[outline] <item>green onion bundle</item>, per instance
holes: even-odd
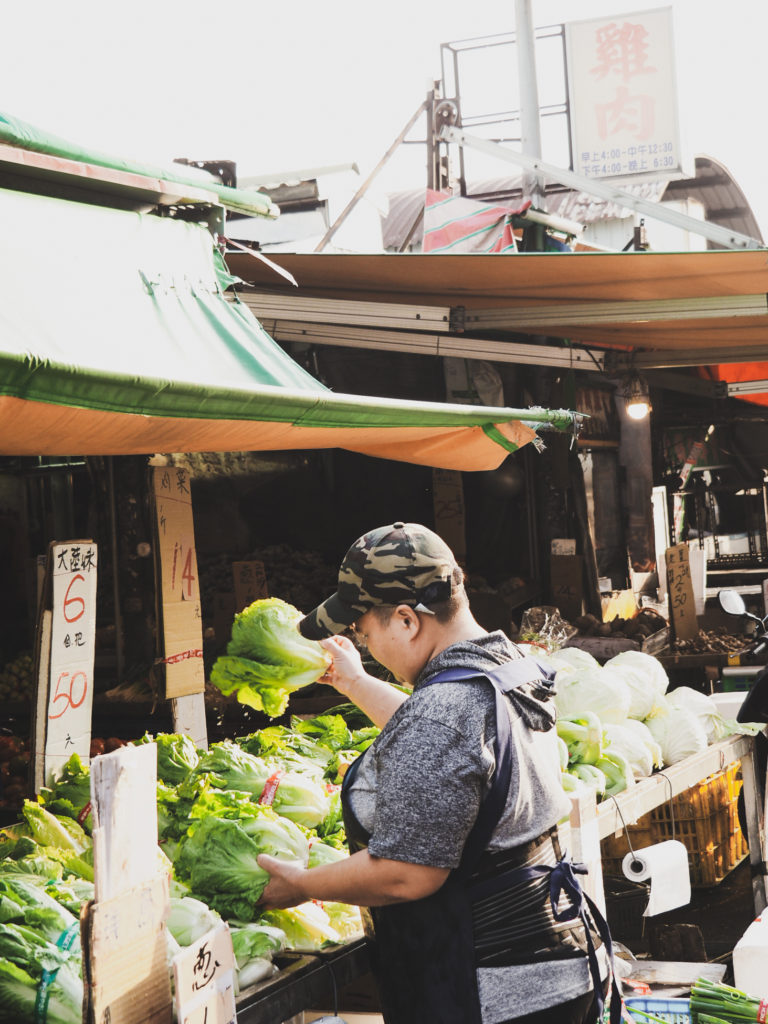
[[[694,1024],[754,1024],[765,1021],[768,1008],[768,1000],[752,996],[733,987],[699,978],[692,988],[690,999],[691,1016]]]

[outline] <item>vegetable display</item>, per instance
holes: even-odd
[[[627,651],[616,655],[602,666],[589,653],[577,648],[565,648],[538,658],[555,674],[555,700],[563,785],[567,792],[575,792],[586,786],[593,790],[599,799],[615,795],[634,785],[636,779],[650,776],[655,770],[675,763],[734,733],[753,734],[763,728],[758,725],[741,724],[723,718],[712,698],[689,687],[681,686],[668,692],[669,680],[661,662],[645,652]]]
[[[330,665],[330,657],[318,642],[303,638],[296,628],[303,615],[295,607],[278,598],[258,599],[234,617],[231,639],[227,646],[227,654],[217,658],[211,670],[210,680],[226,696],[235,693],[238,701],[275,718],[285,711],[290,693],[319,679]]]
[[[338,788],[332,780],[341,753],[351,762],[379,733],[356,712],[353,729],[341,714],[332,713],[265,730],[199,750],[185,737],[174,735],[144,736],[138,743],[155,742],[158,756],[157,810],[159,839],[172,869],[170,912],[167,922],[168,962],[182,947],[191,945],[223,919],[229,923],[236,963],[237,992],[275,973],[274,957],[284,950],[312,951],[362,935],[359,908],[337,903],[309,903],[287,910],[264,913],[257,904],[269,877],[256,861],[261,852],[314,867],[347,857]],[[79,914],[83,903],[94,897],[92,843],[89,833],[90,769],[74,754],[37,801],[25,801],[21,821],[0,831],[0,1022],[63,1024],[79,1024],[82,1013]],[[47,1017],[40,1017],[40,999],[48,999]]]

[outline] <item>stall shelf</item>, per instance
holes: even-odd
[[[637,782],[631,789],[597,804],[593,795],[573,798],[570,820],[559,828],[561,846],[571,852],[574,860],[584,862],[590,869],[588,888],[590,895],[604,908],[605,902],[603,889],[600,840],[618,834],[641,817],[736,761],[741,761],[753,896],[756,913],[760,913],[768,904],[764,801],[764,785],[757,780],[753,737],[736,735],[710,745],[706,749]]]
[[[368,973],[370,966],[367,940],[361,939],[326,951],[304,955],[285,956],[277,961],[281,969],[275,976],[242,991],[236,1001],[238,1024],[275,1024],[288,1020],[303,1011],[318,1005],[333,1006],[338,993],[346,986]]]

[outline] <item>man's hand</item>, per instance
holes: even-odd
[[[319,681],[332,686],[345,696],[350,696],[351,692],[367,677],[358,650],[348,638],[340,635],[318,641],[332,657],[332,663]]]
[[[309,871],[296,861],[286,861],[262,853],[257,859],[259,865],[270,874],[270,879],[262,895],[259,905],[264,909],[281,909],[295,906],[307,900],[302,884],[306,884],[305,879]]]

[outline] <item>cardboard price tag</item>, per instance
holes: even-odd
[[[50,551],[52,582],[52,615],[50,660],[45,749],[45,779],[47,784],[74,752],[87,764],[89,760],[95,642],[97,564],[97,546],[88,540],[53,544]]]
[[[202,646],[202,620],[189,473],[184,469],[173,467],[156,467],[154,471],[154,488],[159,557],[160,584],[159,589],[162,596],[162,619],[165,656],[162,660],[165,667],[165,696],[171,698],[203,692],[205,683]]]
[[[688,545],[684,543],[667,548],[665,554],[668,587],[670,618],[676,640],[691,640],[698,632],[698,619],[696,614],[695,601],[690,566]]]
[[[221,922],[191,946],[184,949],[174,957],[173,965],[179,1024],[234,1024],[236,1017],[234,981],[235,962],[230,932],[226,922]]]

